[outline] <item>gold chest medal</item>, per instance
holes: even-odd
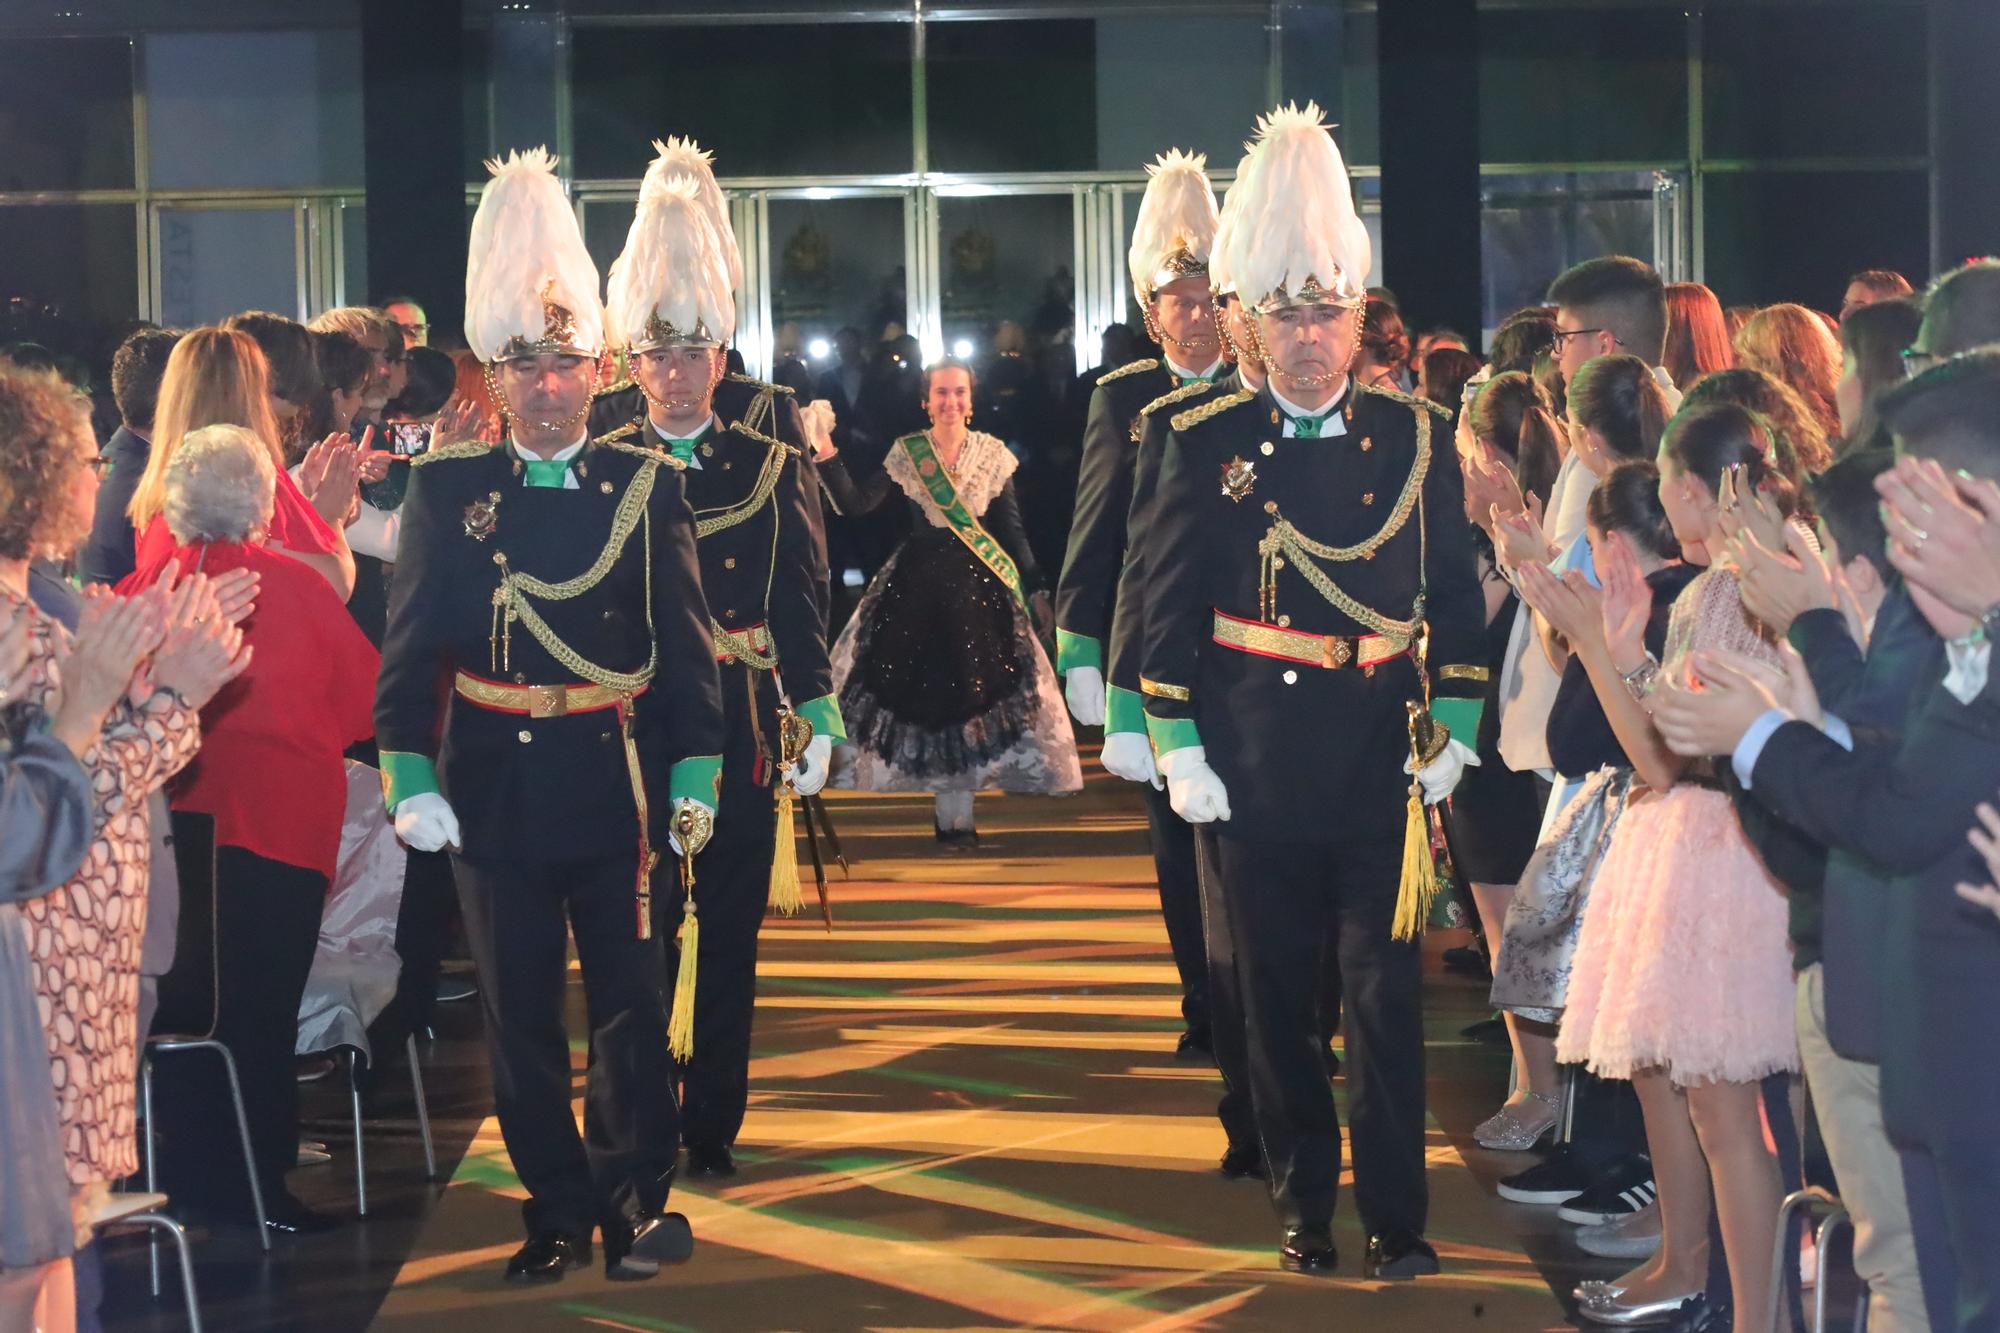
[[[497,508],[502,498],[501,492],[493,491],[484,500],[476,500],[466,506],[463,512],[464,531],[466,535],[482,543],[497,530]]]
[[[1236,456],[1221,470],[1221,493],[1233,502],[1239,502],[1252,492],[1256,478],[1254,464]]]

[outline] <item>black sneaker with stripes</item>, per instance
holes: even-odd
[[[1635,1155],[1614,1162],[1596,1178],[1588,1189],[1559,1206],[1557,1214],[1561,1220],[1582,1226],[1608,1223],[1642,1211],[1655,1201],[1657,1193],[1649,1160],[1645,1156]]]

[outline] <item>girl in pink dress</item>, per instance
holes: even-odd
[[[1638,637],[1651,595],[1622,551],[1601,562],[1602,594],[1535,569],[1523,583],[1528,600],[1555,606],[1639,778],[1597,877],[1577,947],[1557,1048],[1561,1062],[1586,1062],[1599,1076],[1631,1079],[1641,1098],[1661,1208],[1662,1246],[1652,1259],[1621,1279],[1579,1288],[1581,1314],[1598,1322],[1625,1323],[1642,1307],[1672,1308],[1704,1289],[1710,1190],[1722,1228],[1738,1328],[1758,1327],[1769,1301],[1769,1272],[1781,1187],[1777,1163],[1763,1136],[1759,1080],[1798,1067],[1795,1033],[1786,999],[1793,987],[1784,891],[1746,837],[1712,763],[1674,757],[1655,733],[1644,703],[1655,677],[1684,680],[1693,652],[1721,650],[1777,665],[1780,650],[1741,604],[1734,569],[1710,565],[1732,491],[1763,494],[1789,516],[1798,492],[1796,464],[1759,419],[1737,406],[1686,409],[1669,424],[1659,455],[1661,499],[1688,563],[1710,566],[1674,602],[1663,662],[1652,663]]]

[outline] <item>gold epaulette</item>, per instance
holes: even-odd
[[[1156,409],[1194,397],[1210,391],[1215,387],[1212,381],[1197,381],[1176,388],[1146,404],[1140,411],[1141,416],[1149,415]]]
[[[607,436],[595,442],[606,448],[631,455],[654,463],[666,465],[678,471],[685,470],[686,464],[676,458],[668,451],[632,444]]]
[[[779,439],[757,430],[740,420],[731,423],[728,429],[760,443],[769,448],[775,448],[789,455],[800,455],[803,451]]]
[[[1257,396],[1254,390],[1240,389],[1176,415],[1171,420],[1172,430],[1184,431],[1236,406],[1252,401]]]
[[[437,461],[484,456],[493,452],[498,446],[475,440],[447,446],[413,456],[410,461],[413,466],[423,466]]]
[[[632,377],[628,376],[601,387],[593,394],[593,398],[601,398],[632,388],[636,382]]]
[[[1159,358],[1145,358],[1128,363],[1099,377],[1095,382],[1099,387],[1123,377],[1157,368],[1160,364]]]
[[[607,444],[624,439],[633,434],[638,432],[640,428],[637,422],[628,422],[609,431],[593,440],[593,444]]]
[[[792,395],[796,392],[792,387],[761,379],[747,374],[731,372],[725,377],[732,381],[749,384],[761,389]]]
[[[1430,400],[1390,389],[1374,385],[1360,385],[1362,392],[1382,397],[1414,407],[1426,409],[1441,418],[1449,418],[1452,414],[1449,409]]]

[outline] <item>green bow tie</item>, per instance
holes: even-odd
[[[698,436],[681,439],[662,437],[662,441],[668,448],[673,458],[684,465],[691,461],[695,445],[700,437]]]
[[[563,489],[573,460],[538,460],[524,458],[525,484],[529,487]]]
[[[1178,382],[1177,387],[1182,388],[1197,384],[1213,384],[1213,376],[1181,376],[1177,375],[1176,378]]]
[[[1321,436],[1323,423],[1326,419],[1324,415],[1310,416],[1287,416],[1294,428],[1295,436],[1299,438],[1317,438]]]

